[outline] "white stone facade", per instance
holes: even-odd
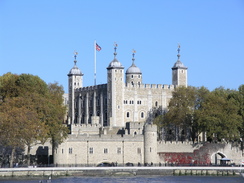
[[[187,86],[187,68],[180,62],[178,53],[178,59],[172,68],[172,85],[152,84],[144,84],[142,78],[142,73],[139,68],[134,65],[134,53],[132,63],[124,75],[124,68],[120,62],[116,58],[117,53],[115,48],[114,58],[107,68],[107,83],[94,86],[83,87],[83,73],[77,68],[75,60],[75,65],[70,71],[68,75],[69,87],[68,104],[68,124],[70,127],[71,133],[65,141],[55,150],[54,159],[54,163],[62,166],[73,165],[80,165],[93,166],[103,162],[111,162],[122,165],[128,162],[136,164],[154,164],[165,163],[163,159],[159,157],[159,152],[186,152],[192,152],[197,148],[192,148],[192,145],[181,143],[181,144],[166,142],[168,143],[157,142],[157,127],[152,124],[152,116],[150,116],[153,109],[161,109],[161,111],[166,110],[172,95],[172,91],[178,86]]]

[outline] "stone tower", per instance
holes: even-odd
[[[74,65],[72,69],[70,71],[68,75],[68,85],[69,93],[68,100],[69,102],[68,107],[69,105],[68,122],[70,124],[74,124],[75,114],[74,110],[75,100],[75,89],[83,87],[83,75],[81,71],[76,65],[77,61],[76,58],[78,54],[76,51],[74,54]]]
[[[135,58],[134,59],[135,54],[135,50],[133,50],[133,52],[132,57],[133,55],[132,61],[132,65],[127,69],[126,74],[126,83],[129,84],[129,83],[133,85],[138,85],[142,84],[142,73],[138,67],[134,64]]]
[[[125,127],[123,115],[124,113],[123,108],[124,88],[124,68],[121,63],[117,60],[116,56],[117,44],[115,44],[114,50],[115,50],[114,54],[114,58],[107,68],[107,119],[108,123],[107,125],[111,127]]]
[[[183,86],[187,87],[187,66],[186,68],[180,60],[180,45],[178,45],[178,56],[177,54],[178,59],[177,61],[172,68],[172,84],[178,86]]]
[[[149,164],[154,163],[152,164],[158,163],[157,154],[157,126],[152,124],[145,124],[144,129],[144,163],[148,163]]]

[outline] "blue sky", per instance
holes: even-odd
[[[73,53],[75,49],[78,53],[77,64],[84,74],[84,86],[94,85],[94,39],[103,49],[97,53],[97,84],[107,83],[106,68],[113,59],[113,46],[114,42],[118,43],[117,56],[118,60],[122,63],[126,70],[132,63],[132,49],[136,49],[135,64],[142,70],[144,84],[172,84],[171,68],[177,59],[177,44],[181,44],[181,60],[188,69],[188,84],[197,87],[204,86],[211,90],[221,86],[232,89],[237,89],[244,81],[244,0],[139,0],[39,0],[0,0],[0,75],[10,72],[18,74],[25,73],[37,75],[47,83],[56,81],[63,86],[67,93],[67,74],[74,64]]]

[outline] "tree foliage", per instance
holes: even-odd
[[[174,135],[176,136],[180,133],[179,131],[186,133],[187,128],[192,139],[195,140],[200,133],[204,133],[206,132],[208,140],[214,140],[218,141],[223,139],[228,141],[231,140],[237,140],[241,137],[244,137],[244,121],[243,112],[244,100],[243,95],[244,87],[242,84],[237,92],[236,90],[225,89],[222,87],[217,88],[211,92],[207,89],[203,87],[199,88],[189,87],[178,87],[172,94],[172,99],[171,99],[167,110],[164,116],[161,117],[161,124],[158,120],[156,124],[160,127],[164,126],[165,129],[175,129]]]
[[[56,83],[47,85],[46,83],[37,76],[35,76],[28,74],[15,75],[15,74],[8,73],[0,77],[0,133],[2,144],[9,147],[12,147],[13,150],[19,147],[27,146],[28,154],[28,164],[30,163],[29,154],[31,146],[34,145],[38,141],[44,143],[49,138],[51,138],[51,142],[55,142],[57,144],[61,143],[63,139],[67,136],[67,128],[62,125],[65,112],[65,108],[62,101],[63,88]]]

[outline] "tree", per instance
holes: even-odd
[[[63,92],[63,88],[56,83],[47,85],[46,83],[37,76],[26,74],[16,75],[8,73],[0,77],[0,120],[0,130],[5,136],[6,145],[11,146],[13,150],[17,147],[15,143],[25,145],[27,146],[28,158],[27,163],[30,164],[30,152],[31,146],[36,144],[38,141],[44,143],[49,138],[51,138],[51,142],[55,148],[55,145],[61,143],[63,139],[67,137],[68,129],[62,125],[66,108],[65,110],[62,98]]]
[[[21,97],[17,97],[13,98],[6,98],[5,102],[1,105],[0,110],[0,115],[1,119],[0,126],[0,133],[3,140],[4,138],[5,145],[12,147],[12,151],[10,160],[10,167],[14,166],[13,165],[14,153],[16,148],[21,147],[23,148],[25,144],[28,148],[27,159],[27,164],[30,165],[30,148],[36,141],[36,140],[41,138],[45,132],[45,125],[38,120],[38,115],[35,110],[31,109],[30,107],[23,104],[28,99],[24,99]]]
[[[52,153],[54,157],[54,151],[58,146],[67,136],[69,132],[67,126],[63,124],[65,114],[66,112],[66,108],[63,103],[63,96],[64,92],[63,87],[58,85],[58,83],[48,84],[49,96],[45,110],[46,122],[47,127],[48,125],[48,136],[50,137],[52,146]]]
[[[165,118],[164,122],[166,126],[167,125],[171,128],[170,131],[175,131],[174,134],[176,136],[176,140],[178,140],[179,132],[179,130],[181,130],[181,134],[180,135],[182,140],[183,140],[189,136],[189,129],[191,129],[193,122],[193,117],[195,105],[196,95],[196,88],[192,87],[178,87],[172,94],[172,98],[169,103],[168,110],[169,111],[165,114]]]
[[[198,123],[201,124],[202,129],[206,132],[207,132],[207,136],[209,140],[216,140],[218,141],[223,139],[228,140],[235,140],[239,138],[240,132],[239,134],[239,129],[241,125],[241,119],[239,114],[238,116],[238,105],[237,107],[236,102],[232,97],[228,97],[235,91],[227,90],[223,89],[225,88],[220,87],[208,94],[204,102],[198,110],[199,110],[197,114],[198,118]]]

